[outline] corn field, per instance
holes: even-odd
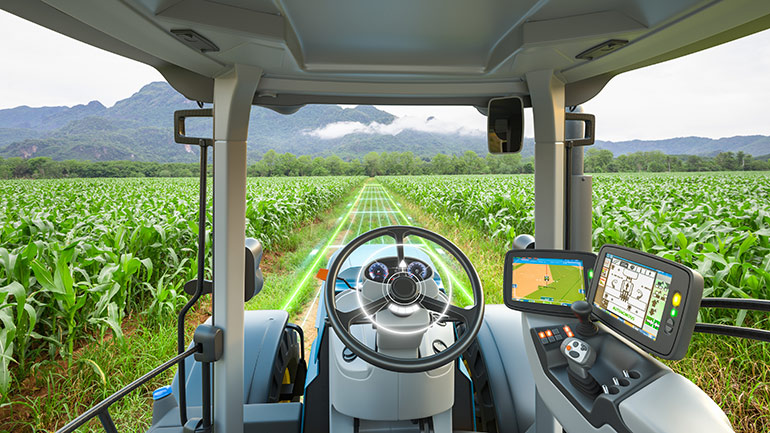
[[[613,243],[639,249],[677,261],[699,271],[705,278],[705,296],[716,296],[770,299],[770,177],[765,174],[724,173],[720,174],[696,174],[655,175],[647,174],[608,175],[595,176],[593,182],[593,245],[596,251],[602,244]],[[445,222],[454,223],[461,221],[471,225],[504,245],[509,245],[515,236],[522,233],[534,233],[534,176],[530,175],[496,176],[447,176],[387,177],[380,179],[383,184]],[[700,320],[741,325],[747,320],[746,313],[704,311]],[[751,325],[770,329],[768,318],[761,315],[754,315],[749,317]]]
[[[23,380],[33,362],[40,359],[70,359],[77,341],[102,337],[110,331],[115,338],[121,338],[121,321],[129,314],[143,314],[150,320],[161,315],[174,315],[186,300],[182,286],[187,281],[196,277],[198,179],[129,179],[87,180],[3,181],[0,186],[0,403],[6,397],[12,382]],[[268,250],[280,242],[295,228],[332,206],[363,181],[361,177],[250,179],[247,186],[246,235],[261,240]],[[209,235],[211,231],[211,195],[209,191]],[[211,237],[206,237],[210,252]]]

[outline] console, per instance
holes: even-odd
[[[559,305],[554,305],[559,297],[543,297],[547,286],[544,281],[565,281],[556,266],[569,266],[575,258],[575,253],[563,251],[562,257],[544,252],[517,251],[506,256],[505,299],[507,307],[538,314],[522,314],[522,327],[530,331],[527,353],[538,390],[548,401],[562,401],[565,414],[574,409],[592,430],[608,425],[618,432],[634,431],[621,411],[626,400],[638,395],[650,396],[647,387],[674,373],[647,353],[668,359],[679,359],[685,355],[693,332],[703,290],[703,278],[697,273],[675,262],[636,250],[613,245],[605,245],[600,250],[593,268],[583,267],[587,291],[585,300],[581,300],[570,291],[563,291]],[[559,317],[545,308],[565,308],[572,319]],[[532,265],[528,272],[517,275],[516,270]],[[704,393],[696,388],[691,394],[695,398]],[[523,291],[516,292],[522,282],[526,283]],[[544,273],[544,267],[554,267],[555,273],[550,269]],[[593,322],[597,320],[601,323],[597,328]]]

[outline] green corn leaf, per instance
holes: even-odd
[[[66,291],[61,287],[55,284],[54,279],[50,272],[41,264],[37,260],[33,260],[30,264],[36,279],[41,285],[45,290],[58,294],[62,295],[66,295]]]

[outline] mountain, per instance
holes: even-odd
[[[196,147],[177,144],[173,140],[173,114],[174,110],[198,108],[196,103],[186,99],[164,82],[154,82],[147,85],[130,97],[108,108],[95,100],[85,105],[33,108],[25,106],[0,110],[0,157],[17,157],[28,158],[45,156],[57,160],[73,159],[102,161],[111,160],[127,160],[173,162],[196,162],[198,153]],[[342,107],[335,105],[306,106],[292,115],[283,115],[261,107],[252,107],[248,140],[248,159],[253,162],[270,149],[299,155],[326,156],[335,154],[345,158],[360,157],[371,151],[411,151],[419,157],[430,157],[438,153],[457,154],[472,150],[482,155],[486,153],[485,135],[442,134],[405,129],[395,135],[367,133],[360,130],[371,124],[391,125],[396,118],[391,114],[370,106]],[[719,139],[687,137],[648,141],[637,140],[620,142],[598,141],[593,148],[609,149],[616,155],[644,151],[659,150],[668,154],[691,154],[710,156],[722,151],[739,151],[756,156],[770,154],[770,136],[738,136]],[[188,119],[187,133],[194,136],[211,136],[211,121],[206,119]],[[333,138],[319,138],[319,132],[346,124],[362,126],[357,132]],[[524,157],[533,156],[533,140],[527,137],[522,153]]]
[[[659,140],[636,140],[620,142],[613,142],[596,140],[595,148],[611,150],[615,156],[641,151],[660,151],[667,154],[681,155],[688,154],[706,156],[713,156],[721,152],[731,151],[736,152],[740,151],[755,156],[764,155],[770,153],[770,137],[759,135],[751,136],[738,136],[715,139],[700,137],[684,137]]]

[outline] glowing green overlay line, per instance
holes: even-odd
[[[463,293],[468,301],[473,301],[473,298],[461,282],[457,278],[448,268],[442,259],[433,251],[436,257],[444,272],[449,275],[450,279],[461,289],[461,293]],[[409,221],[405,214],[401,211],[400,207],[396,204],[389,192],[383,188],[383,190],[387,196],[393,207],[397,212],[404,220],[409,225]],[[424,239],[420,238],[420,240],[426,248],[433,249]]]
[[[309,269],[288,300],[282,308],[283,310],[287,310],[292,303],[299,292],[311,276],[314,270],[321,260],[323,258],[330,245],[332,245],[347,219],[355,208],[363,192],[367,185],[363,185],[355,201],[344,216],[329,239],[326,245],[321,249],[317,255],[317,257]]]

